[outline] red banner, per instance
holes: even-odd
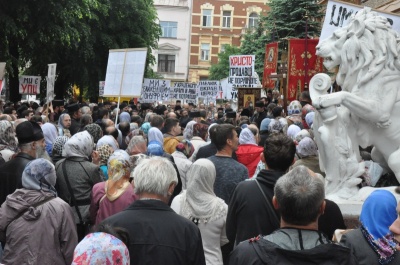
[[[288,67],[287,92],[287,98],[289,101],[296,100],[300,94],[300,93],[304,91],[305,83],[308,85],[311,79],[314,75],[318,73],[323,72],[322,58],[315,55],[316,51],[315,47],[318,43],[319,39],[290,39],[289,42]]]
[[[270,79],[269,76],[273,73],[275,73],[277,68],[278,52],[278,44],[276,41],[275,43],[271,43],[266,45],[266,49],[264,65],[263,80],[263,88],[274,88],[275,84],[275,81]]]

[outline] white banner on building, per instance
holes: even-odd
[[[321,41],[331,36],[334,31],[339,28],[346,26],[349,22],[351,16],[356,14],[360,10],[365,7],[362,6],[346,3],[345,2],[329,0],[327,6],[324,23],[321,31],[320,40]],[[386,17],[391,24],[392,24],[392,28],[396,31],[400,33],[400,17],[394,14],[385,13],[378,10],[374,10],[380,15]]]
[[[41,77],[39,76],[20,76],[19,81],[19,94],[31,94],[35,95],[40,93],[40,85]]]
[[[229,57],[230,66],[228,82],[229,83],[236,87],[257,87],[258,81],[257,83],[257,78],[255,75],[255,69],[254,71],[255,63],[255,55],[233,55]]]
[[[136,49],[109,50],[109,55],[106,74],[104,92],[104,96],[112,96],[131,97],[140,96],[147,54],[147,48],[140,48]]]
[[[186,103],[192,103],[196,104],[197,92],[197,83],[177,82],[175,82],[173,88],[172,86],[170,90],[170,94],[169,98],[172,99],[176,99],[183,100],[185,104]]]
[[[169,99],[170,87],[170,80],[156,79],[144,79],[141,95],[139,101],[145,103],[151,103],[157,101],[165,101]]]
[[[57,64],[53,63],[55,64],[48,64],[48,68],[47,85],[47,91],[46,89],[47,94],[46,101],[49,102],[53,101],[55,97],[54,88],[56,76],[56,68]]]

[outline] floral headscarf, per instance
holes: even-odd
[[[305,137],[300,141],[296,147],[297,152],[300,157],[302,158],[310,156],[317,156],[318,154],[318,149],[316,143],[309,137]]]
[[[89,156],[91,156],[93,149],[93,145],[94,145],[92,136],[86,131],[82,131],[84,132],[79,132],[74,135],[66,142],[64,147],[66,155],[66,157],[80,157],[89,158]]]
[[[125,265],[130,265],[130,260],[129,251],[125,244],[119,239],[109,234],[101,232],[96,232],[88,235],[77,245],[74,251],[74,255],[72,265],[95,264],[102,264]]]
[[[56,183],[56,175],[55,168],[53,164],[47,160],[42,158],[40,158],[31,161],[27,164],[22,174],[22,186],[27,189],[34,190],[39,190],[37,191],[43,190],[52,192],[56,197],[57,193],[54,187]]]
[[[15,136],[15,131],[13,126],[10,121],[5,120],[1,120],[0,123],[0,150],[8,149],[14,152],[18,151],[18,144],[17,140]]]
[[[103,133],[101,128],[98,124],[94,123],[90,124],[89,124],[84,127],[84,130],[88,131],[90,135],[92,135],[95,144],[96,143],[97,145],[98,140],[102,137]]]
[[[122,177],[130,173],[131,169],[130,157],[128,153],[125,151],[120,149],[114,151],[109,158],[107,163],[108,167],[108,170],[109,180],[117,181],[118,180]]]
[[[62,156],[63,154],[64,146],[67,141],[68,141],[69,137],[65,136],[58,136],[55,140],[53,144],[52,155],[55,156]]]
[[[195,150],[193,145],[190,141],[183,139],[185,140],[180,141],[180,142],[176,147],[176,151],[183,153],[187,158],[191,157]]]
[[[146,139],[142,136],[134,136],[130,141],[128,146],[126,150],[129,155],[144,154],[146,154],[147,150],[147,144]]]
[[[205,141],[207,140],[208,126],[208,125],[200,123],[197,123],[193,125],[193,136],[197,136],[201,138]]]
[[[239,144],[248,144],[257,145],[255,137],[251,130],[248,128],[246,128],[242,130],[239,136]]]
[[[296,134],[295,139],[298,143],[303,139],[306,137],[309,137],[310,139],[311,136],[309,132],[305,129],[302,129],[301,131]]]
[[[379,264],[389,264],[394,258],[397,252],[396,249],[396,243],[392,234],[389,230],[389,226],[396,220],[397,216],[396,207],[397,207],[397,203],[396,199],[392,193],[386,190],[376,190],[370,194],[363,204],[360,216],[361,227],[361,231],[373,250],[375,251],[378,257]]]
[[[110,145],[106,144],[96,148],[96,151],[98,151],[100,158],[100,165],[106,165],[109,158],[114,151],[112,147]]]

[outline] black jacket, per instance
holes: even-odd
[[[201,158],[207,158],[212,156],[216,154],[218,150],[217,149],[214,143],[211,142],[211,143],[205,145],[199,148],[199,149],[196,156],[196,160],[200,159]],[[235,152],[232,152],[232,158],[237,161],[237,157]]]
[[[229,241],[238,243],[244,240],[260,235],[267,235],[279,228],[279,222],[276,224],[276,215],[280,218],[277,212],[273,213],[267,208],[265,200],[255,181],[253,179],[248,181],[244,181],[238,184],[231,198],[228,209],[226,227],[226,231]],[[261,170],[257,176],[257,179],[267,198],[272,208],[273,191],[276,181],[285,173],[283,172],[267,170]]]
[[[26,165],[31,161],[35,159],[35,158],[25,153],[20,152],[16,157],[0,166],[0,206],[5,201],[7,196],[12,193],[18,188],[22,188],[22,174],[24,170]]]
[[[194,223],[183,217],[175,213],[169,206],[162,202],[157,200],[138,200],[133,203],[125,210],[106,219],[102,223],[110,225],[114,227],[122,227],[128,231],[130,238],[130,243],[128,247],[131,261],[131,264],[141,265],[148,264],[198,265],[205,265],[205,259],[200,231]]]

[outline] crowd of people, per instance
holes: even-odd
[[[169,105],[127,102],[119,105],[115,102],[93,103],[70,102],[65,105],[0,102],[0,264],[205,264],[209,265],[272,264],[399,264],[400,205],[389,191],[374,191],[364,204],[360,218],[361,227],[344,234],[339,242],[332,241],[335,229],[347,229],[338,204],[325,198],[324,173],[319,167],[318,148],[313,138],[313,122],[315,115],[308,92],[304,92],[284,110],[279,95],[270,91],[268,95],[249,105],[234,111],[229,104],[182,104],[179,100]]]

